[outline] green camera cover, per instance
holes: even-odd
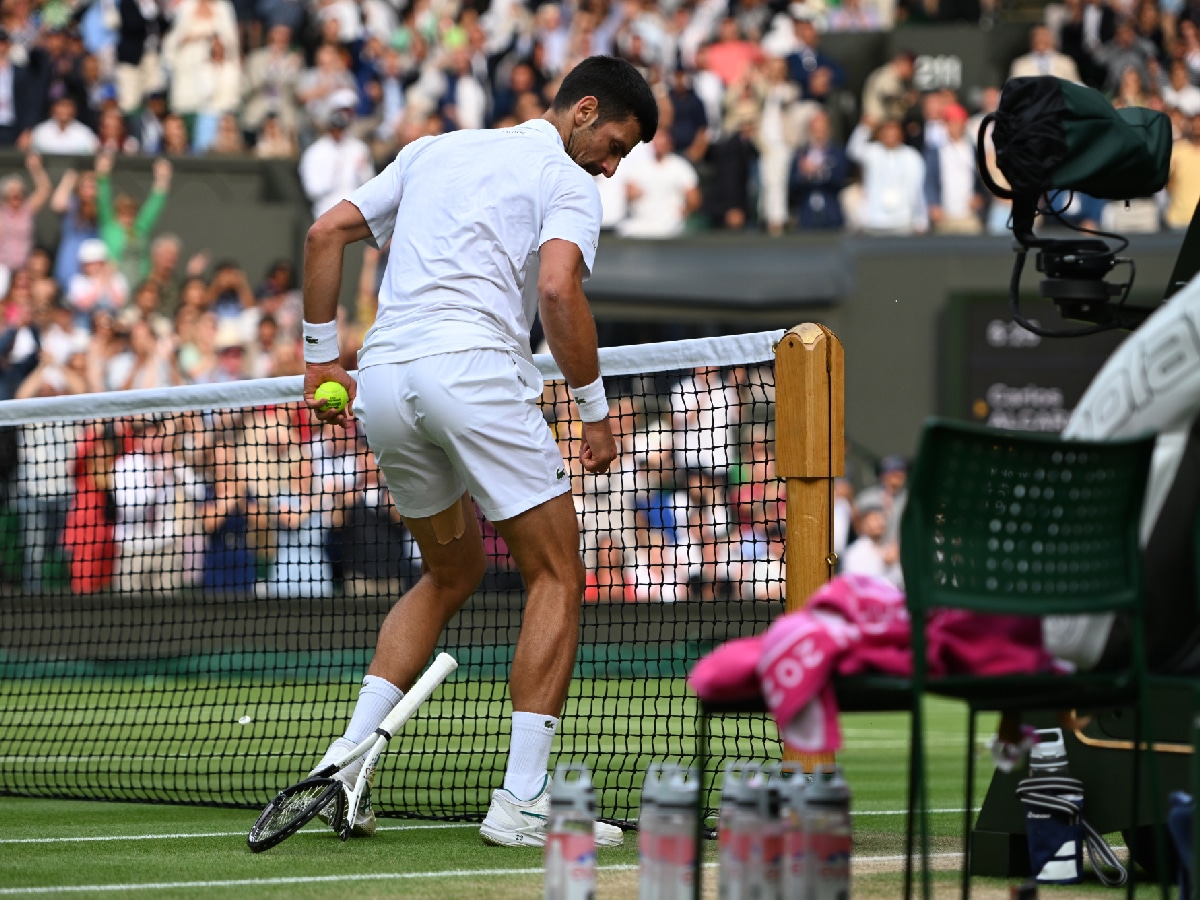
[[[1170,121],[1164,113],[1142,108],[1115,109],[1102,92],[1060,79],[1048,76],[1009,79],[1003,89],[993,132],[997,165],[1016,193],[1040,193],[1051,190],[1077,190],[1099,199],[1120,200],[1151,196],[1165,186],[1169,172],[1172,137]]]

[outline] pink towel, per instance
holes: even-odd
[[[831,674],[849,675],[870,672],[906,676],[911,674],[911,631],[903,593],[887,582],[870,576],[843,575],[820,587],[801,611],[780,616],[763,635],[729,641],[697,662],[689,677],[689,685],[704,700],[724,702],[750,698],[761,693],[786,745],[797,751],[813,753],[839,750],[842,744]],[[929,675],[968,674],[997,675],[1051,671],[1054,661],[1041,647],[1040,622],[1035,619],[982,615],[955,610],[937,611],[930,618],[926,629]]]

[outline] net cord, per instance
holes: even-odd
[[[0,426],[13,426],[138,415],[149,415],[213,409],[237,409],[297,402],[302,394],[303,375],[222,383],[7,401],[0,403]],[[784,330],[607,348],[598,351],[602,377],[636,375],[708,366],[723,367],[756,364],[774,358],[774,347],[785,334]],[[546,380],[562,380],[561,372],[550,354],[534,355],[534,363]]]

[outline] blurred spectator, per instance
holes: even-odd
[[[715,171],[704,198],[706,212],[714,224],[735,230],[745,227],[750,221],[754,211],[750,190],[752,178],[758,158],[757,139],[761,120],[765,86],[752,73],[750,77],[730,86],[724,95],[723,137],[714,143],[709,155]]]
[[[1033,27],[1030,32],[1030,52],[1014,60],[1009,71],[1009,78],[1044,76],[1051,76],[1074,82],[1081,82],[1080,73],[1074,60],[1069,56],[1056,50],[1053,32],[1047,26],[1039,25]]]
[[[109,105],[102,110],[98,120],[97,135],[100,151],[109,154],[134,154],[138,152],[139,146],[138,140],[129,134],[124,117],[116,106]]]
[[[358,107],[358,96],[353,76],[349,72],[337,47],[328,44],[318,47],[315,56],[315,66],[301,72],[296,83],[296,97],[303,106],[307,115],[306,126],[320,128],[326,127],[329,114],[333,111],[332,102],[336,98],[341,105],[353,111]],[[352,101],[345,96],[347,91],[354,95]]]
[[[902,143],[902,128],[897,120],[887,119],[878,125],[872,140],[869,123],[865,119],[854,131],[847,146],[847,156],[862,168],[862,200],[855,219],[860,229],[873,234],[901,234],[922,233],[928,229],[928,218],[924,197],[925,163],[918,151]]]
[[[228,65],[237,67],[239,41],[234,9],[229,0],[182,0],[177,8],[163,47],[164,60],[172,73],[169,104],[172,114],[193,116],[212,112],[211,105],[214,97],[223,98],[231,89]],[[193,138],[200,150],[208,145],[201,142],[201,127],[197,125]],[[235,101],[238,95],[235,79],[232,90]]]
[[[156,282],[148,279],[138,285],[133,296],[133,302],[118,314],[118,323],[128,326],[137,321],[146,323],[156,337],[165,338],[173,336],[173,326],[170,318],[163,314],[161,307],[161,296]]]
[[[692,375],[681,380],[672,390],[670,396],[671,425],[674,433],[674,464],[680,469],[701,469],[715,479],[724,478],[728,469],[737,460],[730,455],[730,447],[736,447],[736,433],[741,400],[736,386],[727,382],[720,368],[708,366],[695,369]]]
[[[1147,92],[1146,83],[1135,67],[1128,67],[1121,75],[1118,88],[1112,99],[1113,106],[1117,108],[1134,108],[1147,107],[1150,102],[1150,96]]]
[[[369,452],[363,455],[364,473],[362,489],[347,492],[332,513],[331,525],[336,531],[342,551],[343,589],[347,596],[397,597],[419,578],[421,567],[420,552],[392,502],[390,494],[381,480],[378,468]]]
[[[829,14],[828,25],[829,30],[835,32],[858,31],[871,31],[880,30],[885,27],[883,18],[875,8],[864,5],[863,0],[842,0],[841,4],[833,8]]]
[[[789,75],[799,86],[804,98],[809,99],[820,96],[826,89],[839,88],[845,83],[844,69],[835,59],[819,49],[820,37],[816,27],[815,13],[806,7],[792,4],[795,33],[800,47],[786,58]],[[820,91],[816,90],[811,82],[816,75],[825,87]]]
[[[17,431],[20,443],[16,484],[18,510],[20,514],[23,552],[22,585],[27,592],[39,593],[49,585],[50,566],[62,559],[63,533],[72,498],[71,457],[79,438],[80,425],[73,423],[55,422],[27,425]]]
[[[246,378],[245,359],[245,348],[240,329],[234,321],[226,321],[217,326],[212,345],[215,356],[207,360],[207,367],[203,370],[196,372],[192,378],[195,383],[202,384],[226,383]],[[201,322],[205,322],[207,317],[201,316]]]
[[[617,224],[617,232],[625,237],[662,238],[677,236],[684,231],[687,218],[700,207],[700,196],[697,176],[690,163],[672,151],[670,130],[660,128],[649,145],[628,157],[621,165],[629,169],[624,176],[630,203],[629,216]]]
[[[243,85],[244,101],[241,114],[241,126],[247,133],[260,134],[268,117],[273,115],[277,127],[284,132],[294,134],[298,126],[298,111],[295,95],[295,89],[303,67],[303,60],[299,53],[291,48],[292,30],[285,24],[276,24],[269,29],[265,46],[248,53],[245,62],[245,75]]]
[[[23,179],[18,175],[11,175],[0,179],[0,265],[14,271],[24,267],[32,252],[34,243],[34,218],[51,195],[52,185],[37,154],[29,154],[24,162],[34,184],[34,191],[27,196]]]
[[[763,58],[762,48],[756,43],[745,39],[735,18],[726,15],[720,22],[716,39],[707,49],[704,63],[706,68],[718,76],[725,85],[729,86],[747,79],[751,68]]]
[[[236,116],[233,112],[226,112],[219,117],[216,134],[207,151],[210,155],[231,157],[244,155],[246,147]]]
[[[1186,230],[1200,202],[1200,115],[1193,115],[1190,120],[1187,137],[1173,142],[1167,190],[1168,201],[1165,213],[1165,219],[1168,226],[1178,230]]]
[[[273,115],[268,115],[263,122],[254,147],[254,153],[257,158],[264,159],[295,158],[298,154],[298,147],[292,132],[284,128],[277,117]]]
[[[115,462],[113,472],[113,490],[116,508],[115,540],[119,551],[114,573],[114,589],[122,593],[145,593],[172,589],[179,567],[172,530],[168,527],[173,518],[168,508],[174,472],[173,460],[162,455],[161,423],[146,419],[129,422],[130,432],[126,439],[126,452]]]
[[[216,36],[211,39],[209,58],[194,71],[190,81],[194,81],[194,96],[188,100],[195,115],[193,125],[192,140],[194,152],[202,154],[208,152],[217,139],[219,124],[224,116],[233,116],[237,112],[241,96],[241,68],[236,52],[236,45],[233,49]]]
[[[848,179],[849,163],[844,149],[831,140],[828,115],[823,110],[811,119],[808,125],[808,142],[796,153],[791,170],[790,185],[794,214],[799,227],[806,229],[824,229],[841,228],[844,223],[840,194]]]
[[[318,217],[373,177],[374,169],[369,147],[349,132],[358,96],[352,91],[339,91],[329,99],[330,112],[326,120],[329,131],[312,144],[301,157],[299,165],[300,177],[306,194],[312,202],[314,218]]]
[[[858,503],[858,515],[856,525],[858,536],[846,549],[842,559],[842,573],[867,575],[885,579],[897,587],[903,588],[903,576],[900,564],[898,546],[894,538],[887,536],[887,520],[882,506],[876,499]]]
[[[760,213],[769,233],[775,236],[782,233],[788,217],[788,199],[789,169],[795,149],[793,131],[788,125],[800,94],[798,87],[788,79],[786,63],[780,58],[769,58],[763,65],[764,80],[761,113],[759,117],[757,141],[759,149]]]
[[[12,43],[9,33],[0,22],[0,147],[15,145],[23,132],[34,123],[28,120],[34,109],[32,93],[33,87],[33,76],[26,65],[19,65],[12,57]]]
[[[157,336],[148,322],[139,319],[132,322],[127,329],[127,342],[124,348],[110,359],[107,368],[106,381],[111,390],[152,389],[177,385],[184,383],[177,367],[174,351],[174,336]]]
[[[101,429],[93,429],[79,442],[71,470],[75,489],[67,515],[63,536],[63,545],[70,558],[69,567],[72,592],[76,594],[92,594],[110,587],[117,553],[115,535],[117,509],[113,489],[113,471],[116,461],[123,452],[123,440],[117,433],[115,423],[110,422]]]
[[[691,74],[683,68],[677,68],[672,72],[668,97],[672,111],[670,126],[672,142],[675,150],[695,165],[704,158],[709,146],[709,124],[703,103],[693,88]]]
[[[116,60],[115,77],[120,111],[127,116],[132,116],[140,110],[147,95],[160,91],[165,87],[165,83],[161,53],[163,39],[169,26],[157,0],[120,0],[116,4],[119,14],[119,35],[116,47]]]
[[[178,271],[182,249],[182,242],[179,237],[173,234],[162,234],[151,242],[149,252],[149,268],[145,280],[154,284],[159,298],[159,312],[168,319],[172,318],[179,305],[182,282]]]
[[[303,453],[296,453],[291,460],[288,485],[282,493],[268,499],[266,505],[268,518],[276,533],[276,556],[267,580],[256,585],[256,592],[259,597],[294,599],[329,597],[333,594],[332,569],[324,554],[324,538],[320,513],[314,507],[315,496],[311,461]]]
[[[147,95],[139,111],[127,119],[131,136],[137,139],[138,144],[144,153],[153,156],[167,152],[163,147],[163,131],[167,118],[167,93],[160,90]]]
[[[127,284],[137,284],[150,274],[150,236],[166,204],[172,177],[172,166],[166,159],[157,159],[153,165],[153,183],[149,194],[140,208],[128,194],[119,194],[113,198],[111,177],[114,161],[110,154],[105,153],[97,157],[95,163],[99,224],[99,234]]]
[[[162,152],[169,156],[185,156],[191,154],[191,142],[185,121],[180,115],[172,113],[164,118],[162,124]]]
[[[264,516],[244,469],[236,460],[235,438],[228,435],[214,441],[212,469],[204,487],[204,500],[197,511],[205,536],[201,586],[206,591],[240,595],[252,594],[257,576],[256,544],[265,527]]]
[[[32,151],[46,155],[64,154],[69,155],[90,155],[95,153],[99,146],[98,138],[92,130],[76,119],[76,101],[60,88],[57,93],[52,93],[51,117],[32,129],[29,146]]]
[[[915,57],[910,51],[899,51],[888,63],[872,72],[868,77],[863,88],[862,107],[862,119],[873,122],[881,122],[888,118],[903,121],[917,104],[919,96],[913,84],[915,68]]]
[[[98,210],[96,180],[94,173],[89,171],[81,175],[73,169],[66,169],[50,201],[51,210],[60,216],[60,239],[54,267],[54,277],[60,286],[69,286],[74,276],[79,270],[79,248],[85,240],[98,237]]]
[[[5,306],[6,326],[0,334],[0,400],[13,399],[21,383],[37,368],[40,352],[38,333],[33,321],[33,304],[26,273],[19,272],[14,277]]]
[[[1182,60],[1175,60],[1170,65],[1168,79],[1160,88],[1163,100],[1167,107],[1179,110],[1185,117],[1190,118],[1200,113],[1200,89],[1191,83],[1190,76],[1186,63]]]
[[[584,597],[584,602],[630,602],[638,599],[635,586],[627,575],[623,550],[608,535],[602,535],[598,540],[595,565],[587,569]]]
[[[478,129],[484,126],[488,103],[487,93],[473,71],[469,51],[465,47],[451,51],[446,76],[447,89],[439,101],[439,111],[453,130],[464,129]]]
[[[1065,0],[1066,16],[1059,33],[1059,44],[1062,51],[1074,60],[1084,83],[1097,89],[1104,85],[1106,77],[1106,66],[1097,59],[1096,52],[1112,40],[1116,30],[1116,15],[1107,0]]]
[[[1105,70],[1104,90],[1111,95],[1116,94],[1120,88],[1122,79],[1127,69],[1135,69],[1142,85],[1150,83],[1149,61],[1156,57],[1156,49],[1152,43],[1138,36],[1131,20],[1122,18],[1117,24],[1112,41],[1101,45],[1092,51],[1092,56]]]
[[[896,455],[889,455],[881,459],[876,466],[877,484],[862,490],[855,499],[855,506],[861,515],[862,510],[876,506],[882,510],[885,524],[884,534],[889,541],[898,540],[900,521],[907,498],[906,486],[908,469],[908,464],[904,457]],[[861,535],[861,529],[856,526]]]
[[[929,219],[936,234],[979,234],[983,228],[980,214],[985,202],[984,188],[977,169],[975,143],[966,135],[967,111],[961,105],[952,104],[943,111],[948,137],[940,144],[927,144],[925,151],[925,196]]]
[[[103,240],[92,238],[81,243],[78,255],[80,270],[72,279],[67,290],[68,304],[75,313],[77,322],[85,328],[94,313],[102,311],[112,316],[124,305],[129,295],[128,282],[112,263],[106,246]]]

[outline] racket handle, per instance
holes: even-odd
[[[457,669],[458,665],[453,657],[444,652],[439,654],[417,681],[380,725],[378,731],[384,733],[389,740],[430,696],[448,675]]]

